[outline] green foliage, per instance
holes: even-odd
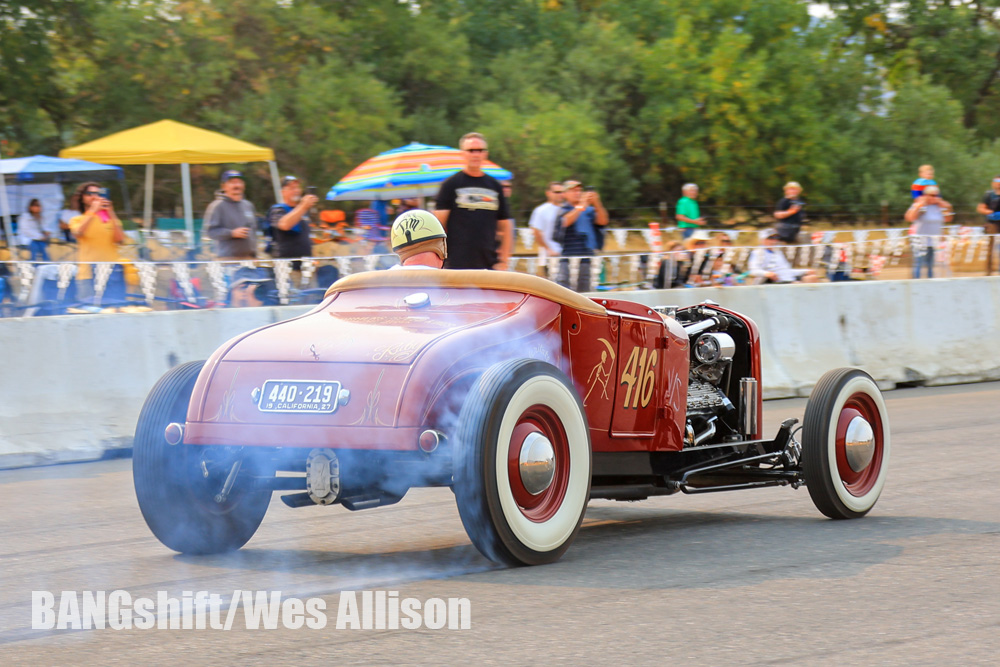
[[[802,0],[114,0],[0,0],[0,135],[15,154],[46,152],[168,117],[274,147],[282,167],[326,189],[366,157],[410,141],[455,145],[460,135],[475,129],[488,135],[493,159],[516,173],[515,206],[523,210],[538,202],[548,181],[572,177],[598,186],[611,207],[650,206],[677,199],[682,182],[698,181],[706,204],[770,206],[787,179],[802,181],[811,202],[868,206],[904,202],[919,163],[933,162],[946,197],[960,205],[973,203],[1000,163],[1000,0],[965,2],[868,0],[830,3],[833,18],[816,18]],[[212,192],[214,171],[204,167],[199,197]]]

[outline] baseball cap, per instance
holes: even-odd
[[[299,180],[298,178],[292,175],[286,175],[280,180],[281,188],[292,182],[298,182]]]
[[[234,178],[238,178],[245,181],[243,174],[239,171],[235,170],[227,170],[222,173],[220,181],[224,183]]]
[[[564,190],[568,190],[573,188],[582,186],[582,183],[580,181],[572,180],[568,180],[563,183]]]
[[[687,183],[682,186],[682,192],[691,189],[699,189],[698,185],[694,183]]]

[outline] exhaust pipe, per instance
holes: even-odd
[[[740,430],[746,439],[753,439],[758,431],[758,384],[756,379],[752,377],[745,377],[740,379]]]

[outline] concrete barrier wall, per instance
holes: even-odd
[[[166,371],[179,363],[208,357],[219,345],[239,333],[306,312],[310,306],[155,312],[136,314],[84,315],[0,320],[0,347],[3,351],[2,374],[3,398],[0,402],[0,468],[5,468],[101,458],[108,450],[130,447],[139,411],[149,390]]]
[[[1000,379],[1000,277],[805,285],[707,288],[599,294],[594,296],[625,298],[649,305],[690,305],[709,299],[754,318],[761,330],[763,349],[763,392],[765,398],[805,396],[824,371],[841,366],[858,366],[870,372],[885,390],[901,383],[945,384]],[[150,388],[172,366],[186,361],[207,358],[220,344],[243,331],[301,314],[310,307],[294,307],[73,316],[0,320],[0,343],[3,353],[3,399],[0,403],[0,468],[101,458],[106,452],[129,447],[139,411]]]

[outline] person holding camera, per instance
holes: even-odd
[[[312,256],[312,244],[310,236],[312,221],[309,213],[319,200],[314,193],[316,188],[310,187],[304,196],[301,182],[294,176],[288,175],[281,180],[282,202],[272,206],[268,213],[268,220],[274,240],[272,258],[293,259]],[[297,271],[299,266],[292,266]]]
[[[608,222],[608,214],[597,191],[592,187],[584,188],[579,181],[569,180],[564,183],[563,191],[565,202],[562,207],[559,223],[562,228],[562,257],[581,257],[576,286],[569,286],[569,262],[565,259],[561,260],[559,274],[557,281],[560,285],[574,289],[579,292],[587,292],[591,290],[591,258],[599,247],[599,235]]]
[[[991,276],[994,256],[994,246],[996,235],[1000,234],[1000,174],[992,179],[990,191],[986,192],[982,201],[977,207],[977,212],[986,216],[985,227],[985,232],[988,236],[988,249],[986,269],[986,274]]]
[[[91,262],[115,262],[119,260],[118,246],[124,239],[124,233],[121,222],[115,212],[107,190],[95,182],[87,182],[80,185],[75,192],[72,199],[74,207],[81,213],[69,220],[69,226],[72,234],[77,240],[78,249],[77,296],[82,297],[91,296],[93,292],[93,273]]]
[[[217,259],[222,260],[255,260],[257,253],[256,224],[256,214],[253,204],[244,198],[245,186],[243,174],[235,170],[228,170],[223,172],[221,179],[221,189],[216,198],[206,209],[203,223],[209,237],[215,241]]]
[[[774,214],[777,221],[775,230],[780,241],[787,244],[795,244],[798,240],[798,235],[804,221],[803,210],[805,206],[805,202],[801,200],[802,187],[798,182],[790,181],[784,185],[784,197],[777,203]]]
[[[914,280],[920,278],[922,266],[926,266],[928,278],[932,278],[935,259],[935,245],[943,229],[943,225],[949,222],[954,214],[951,204],[941,198],[939,187],[935,185],[925,186],[922,195],[915,200],[904,216],[906,221],[912,223],[911,234],[913,273]]]

